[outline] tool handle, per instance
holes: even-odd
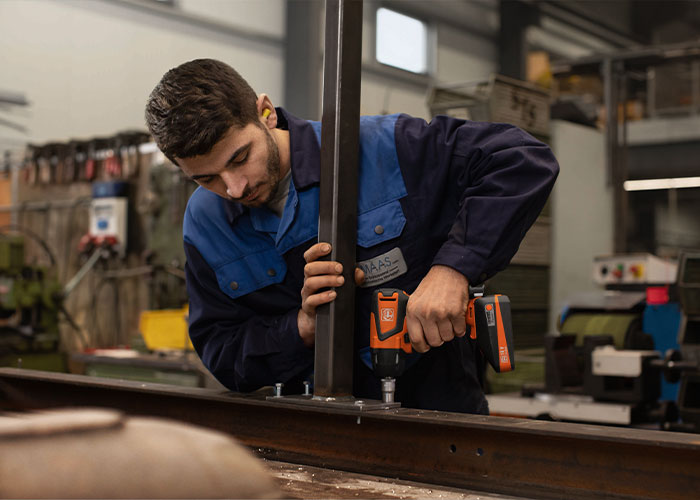
[[[486,359],[496,372],[505,372],[512,371],[515,367],[510,300],[506,295],[493,295],[473,298],[469,301],[467,310],[466,321],[470,328],[470,338],[475,339]]]
[[[379,341],[384,341],[393,336],[400,333],[405,333],[406,327],[406,309],[409,296],[405,291],[397,289],[377,289],[373,294],[372,307],[372,314],[373,324]]]
[[[370,320],[370,348],[372,364],[375,375],[381,378],[389,377],[394,378],[399,377],[405,369],[405,356],[411,353],[412,349],[406,326],[406,311],[408,296],[404,291],[397,289],[376,289],[372,297]]]

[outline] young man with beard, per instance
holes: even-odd
[[[317,242],[321,124],[296,118],[281,108],[275,108],[267,94],[258,95],[234,69],[219,61],[205,59],[188,62],[167,72],[150,96],[146,108],[146,121],[160,149],[200,186],[189,201],[184,222],[187,285],[190,298],[190,338],[206,366],[227,388],[246,392],[282,381],[290,392],[296,392],[313,371],[316,307],[332,301],[343,284],[342,263],[317,260],[331,251],[329,243]],[[418,353],[396,385],[396,399],[407,407],[476,413],[489,412],[481,387],[482,361],[476,345],[464,334],[469,283],[480,283],[506,267],[548,197],[559,169],[548,147],[511,125],[472,122],[441,116],[429,122],[402,114],[361,118],[358,210],[357,283],[355,331],[354,396],[381,399],[380,381],[368,367],[370,297],[375,287],[397,287],[411,294],[406,314],[411,343]]]

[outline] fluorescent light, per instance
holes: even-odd
[[[657,190],[667,189],[688,188],[700,187],[700,177],[681,177],[677,178],[650,179],[642,180],[629,180],[624,182],[623,186],[626,191]]]

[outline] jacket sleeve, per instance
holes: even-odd
[[[189,334],[196,351],[209,371],[224,385],[231,390],[246,392],[279,382],[285,383],[309,373],[313,364],[314,351],[303,344],[298,332],[297,319],[298,309],[294,308],[285,313],[268,315],[260,314],[230,298],[219,289],[214,273],[193,245],[185,243],[187,288],[190,300],[189,313]]]
[[[456,204],[456,216],[447,237],[435,256],[432,263],[449,266],[461,272],[473,283],[482,282],[506,267],[517,251],[522,239],[541,211],[551,191],[560,168],[549,147],[515,126],[504,124],[467,121],[438,115],[429,124],[420,119],[408,118],[397,122],[401,129],[396,136],[397,151],[409,187],[422,198],[439,196],[443,199]]]

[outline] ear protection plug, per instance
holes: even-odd
[[[271,110],[266,108],[266,109],[263,110],[262,115],[263,118],[266,119],[270,116],[271,112]]]

